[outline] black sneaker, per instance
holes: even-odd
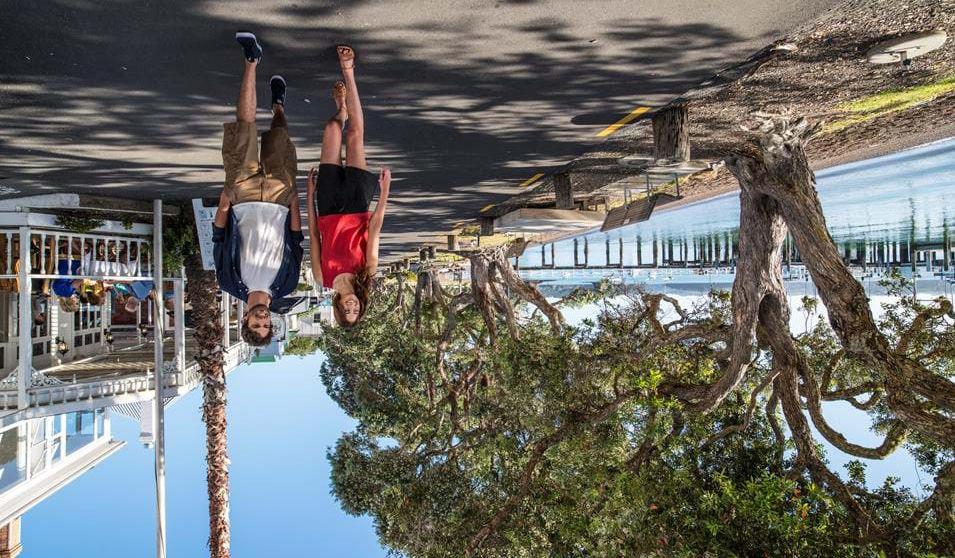
[[[286,82],[282,76],[278,75],[273,75],[270,80],[270,84],[272,95],[272,104],[280,105],[284,107],[286,98]]]
[[[236,41],[243,47],[245,58],[250,62],[255,62],[261,59],[263,52],[263,50],[256,37],[252,32],[240,31],[235,34]]]

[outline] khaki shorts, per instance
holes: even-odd
[[[297,170],[297,158],[295,149],[288,134],[287,128],[274,128],[262,134],[260,156],[256,126],[249,122],[229,122],[224,125],[224,134],[222,151],[225,174],[225,191],[233,205],[253,201],[275,203],[288,207],[296,195],[295,182]]]

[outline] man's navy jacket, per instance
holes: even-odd
[[[237,220],[231,207],[230,207],[225,228],[220,228],[213,224],[214,255],[217,280],[221,290],[247,303],[249,291],[242,279],[240,262],[241,238]],[[303,254],[301,243],[304,239],[302,231],[291,231],[291,213],[286,219],[282,261],[281,266],[270,288],[272,292],[272,311],[276,310],[281,298],[295,291],[298,284]]]

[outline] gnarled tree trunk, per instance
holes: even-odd
[[[761,302],[758,323],[762,336],[771,347],[775,379],[773,398],[779,398],[796,447],[798,462],[805,466],[815,481],[827,487],[856,521],[860,540],[885,541],[890,535],[857,500],[838,476],[831,472],[818,454],[803,408],[803,395],[813,421],[826,439],[849,454],[880,459],[900,444],[908,426],[948,447],[955,445],[955,423],[948,414],[955,408],[955,384],[905,355],[903,339],[895,349],[875,324],[863,286],[853,277],[843,261],[829,233],[815,187],[815,179],[805,155],[804,145],[819,129],[802,119],[791,122],[788,118],[764,116],[756,141],[747,144],[726,162],[741,184],[743,205],[741,221],[741,268],[747,256],[743,252],[743,231],[752,226],[751,218],[765,219],[746,211],[746,197],[759,196],[769,199],[787,226],[827,309],[831,326],[842,342],[843,352],[874,368],[876,378],[862,391],[887,392],[889,409],[898,416],[880,447],[868,448],[853,444],[823,421],[819,400],[821,396],[816,379],[789,333],[789,312],[778,261],[770,289],[772,295]],[[947,500],[947,517],[951,515],[952,492],[955,488],[955,464],[944,465],[936,481],[936,489],[913,516],[913,526],[928,507],[944,508]],[[738,294],[734,284],[734,313]]]

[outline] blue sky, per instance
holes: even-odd
[[[229,439],[231,486],[232,549],[234,558],[290,555],[366,557],[384,557],[369,519],[346,516],[330,494],[327,449],[353,424],[326,395],[317,373],[324,356],[316,355],[303,359],[292,357],[277,362],[242,366],[229,375]],[[153,454],[138,443],[138,425],[125,417],[113,414],[113,438],[127,440],[127,446],[26,514],[22,526],[24,558],[52,556],[122,558],[154,555],[155,518],[154,509]],[[200,418],[201,390],[196,390],[167,410],[167,487],[168,555],[177,558],[205,557],[208,528],[204,456],[204,429]],[[903,483],[913,488],[932,479],[923,472],[920,479],[909,454],[901,450],[884,461],[867,460],[870,485],[878,485],[889,475],[902,477]],[[831,423],[856,442],[877,445],[876,436],[868,430],[869,417],[847,406],[826,408]],[[849,457],[828,446],[830,464],[838,474]],[[595,308],[567,310],[568,321],[576,323]]]
[[[328,397],[317,373],[324,357],[317,355],[306,358],[290,357],[273,364],[244,365],[229,375],[228,429],[231,470],[232,554],[235,558],[302,555],[315,556],[383,557],[370,519],[346,516],[330,494],[327,450],[352,423]],[[113,414],[113,438],[127,440],[127,446],[25,514],[22,524],[23,558],[57,556],[76,558],[125,558],[154,555],[155,521],[153,454],[138,443],[138,423]],[[205,436],[200,411],[202,390],[196,390],[167,409],[167,489],[168,555],[176,558],[207,557],[208,518],[205,479]]]

